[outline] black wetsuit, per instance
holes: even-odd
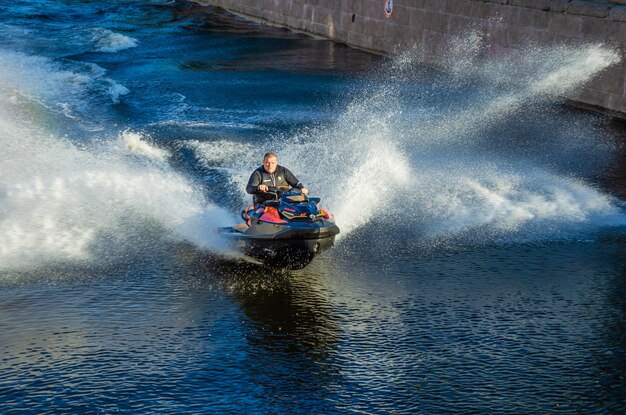
[[[247,193],[252,194],[255,205],[274,198],[273,195],[258,190],[259,185],[264,184],[269,187],[274,186],[289,186],[300,189],[304,188],[304,185],[285,167],[278,165],[274,173],[270,174],[265,170],[264,166],[261,166],[254,171],[250,177],[246,189]]]

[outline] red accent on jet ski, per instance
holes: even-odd
[[[329,212],[322,208],[321,211],[325,219],[333,219],[333,215]]]
[[[271,206],[266,206],[264,212],[259,219],[262,221],[273,223],[287,223],[287,221],[280,218],[279,213],[277,209]]]

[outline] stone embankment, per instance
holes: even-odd
[[[551,45],[594,43],[601,42],[621,50],[622,61],[606,70],[571,98],[574,102],[626,118],[626,0],[603,2],[580,0],[398,0],[392,2],[392,14],[388,17],[384,7],[390,3],[386,0],[195,0],[199,3],[215,5],[236,13],[312,34],[378,53],[389,53],[398,47],[418,45],[423,63],[438,65],[442,55],[440,51],[454,39],[474,28],[482,31],[488,40],[485,56],[497,56],[518,52],[530,44]]]

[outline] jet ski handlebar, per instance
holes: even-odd
[[[287,186],[269,186],[268,191],[264,193],[274,196],[274,200],[265,201],[264,204],[274,206],[275,203],[279,202],[284,195],[288,195],[292,196],[296,192],[301,195],[304,199],[303,201],[307,203],[310,202],[319,203],[320,198],[316,197],[310,197],[307,193],[306,195],[301,193],[300,189],[294,188]]]
[[[300,189],[295,189],[289,186],[268,186],[268,190],[265,192],[274,196],[276,200],[280,199],[285,193],[289,193],[295,190],[299,190]]]

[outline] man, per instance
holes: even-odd
[[[252,194],[255,205],[260,204],[267,200],[272,200],[274,196],[267,193],[270,186],[276,187],[279,186],[290,186],[299,189],[304,194],[308,194],[308,190],[304,186],[288,169],[282,166],[278,165],[277,158],[277,154],[273,152],[269,152],[264,155],[263,164],[252,173],[246,188],[247,193]]]

